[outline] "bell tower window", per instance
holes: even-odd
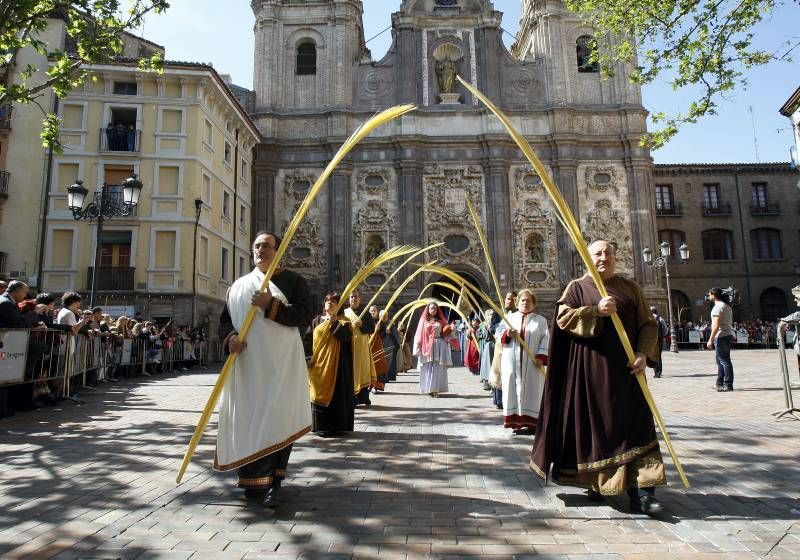
[[[316,74],[317,54],[316,45],[312,42],[303,42],[297,46],[296,65],[296,75],[312,75]]]
[[[577,64],[578,72],[585,73],[595,73],[599,71],[599,67],[597,61],[592,61],[591,58],[592,52],[595,47],[593,37],[587,35],[579,36],[576,42]]]

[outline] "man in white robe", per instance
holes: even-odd
[[[274,234],[260,231],[253,242],[254,270],[236,281],[228,291],[227,301],[220,320],[220,332],[226,351],[239,354],[233,372],[222,392],[214,469],[222,471],[238,469],[238,486],[244,489],[248,499],[260,500],[266,507],[277,507],[282,501],[279,495],[282,481],[285,477],[292,444],[311,429],[311,412],[308,401],[308,377],[301,335],[311,323],[312,311],[310,294],[305,279],[293,272],[279,267],[272,276],[268,290],[259,291],[265,273],[281,240]],[[245,343],[239,340],[238,333],[252,304],[259,308]]]

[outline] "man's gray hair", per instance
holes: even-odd
[[[26,289],[29,287],[24,282],[17,280],[13,280],[7,285],[6,292],[10,294],[15,292],[21,289]]]
[[[795,298],[800,298],[800,285],[798,285],[793,288],[792,288],[791,292]]]
[[[590,248],[597,243],[605,243],[612,248],[612,252],[616,256],[617,244],[613,241],[605,239],[596,239],[588,243],[587,249],[588,248]]]

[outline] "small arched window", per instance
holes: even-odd
[[[312,42],[303,42],[297,46],[296,65],[296,75],[312,75],[316,74],[317,54],[316,45]]]
[[[598,72],[599,68],[597,61],[592,61],[591,58],[592,53],[595,48],[595,43],[593,37],[587,35],[583,35],[577,38],[576,44],[577,64],[578,72],[587,73],[594,73]]]

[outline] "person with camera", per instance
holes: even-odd
[[[721,392],[733,391],[734,371],[730,356],[733,339],[733,314],[730,305],[730,298],[721,287],[712,287],[709,292],[708,297],[713,303],[711,314],[712,321],[710,334],[706,345],[708,349],[716,349],[716,361],[718,369],[716,384],[716,391]]]

